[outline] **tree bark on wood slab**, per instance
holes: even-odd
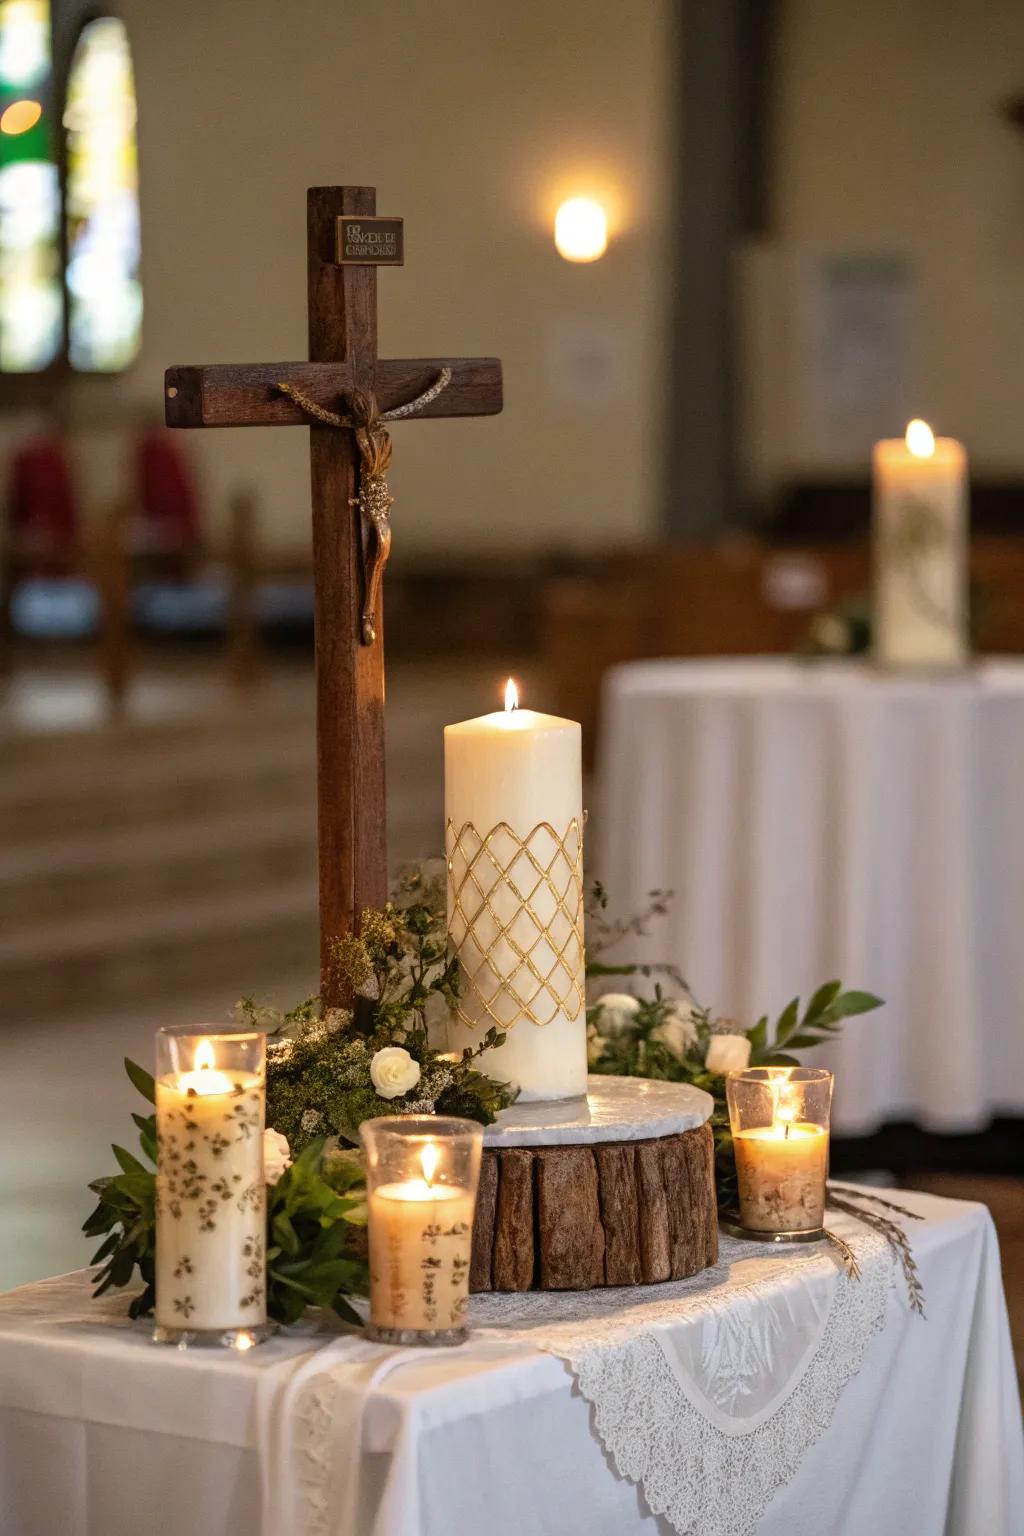
[[[470,1285],[473,1291],[575,1290],[606,1286],[649,1284],[693,1275],[718,1260],[718,1233],[711,1126],[707,1125],[681,1134],[643,1141],[485,1149],[474,1232]]]

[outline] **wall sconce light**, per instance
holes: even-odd
[[[607,248],[607,220],[605,209],[597,202],[589,198],[577,197],[564,202],[557,210],[554,229],[554,239],[557,250],[564,259],[574,262],[590,262],[599,259]]]

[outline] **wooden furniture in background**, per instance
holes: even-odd
[[[123,713],[132,670],[133,641],[131,570],[131,539],[132,505],[126,498],[114,502],[100,520],[89,555],[93,579],[100,598],[101,611],[98,653],[100,672],[104,682],[109,712],[116,718]]]

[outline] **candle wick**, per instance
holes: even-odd
[[[789,1125],[788,1121],[784,1123],[784,1139],[788,1139],[789,1135]]]

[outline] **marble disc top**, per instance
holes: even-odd
[[[689,1084],[636,1078],[589,1075],[587,1098],[553,1103],[517,1103],[499,1113],[494,1124],[485,1128],[484,1143],[485,1147],[548,1146],[651,1139],[685,1132],[703,1125],[712,1115],[714,1102],[710,1094]]]

